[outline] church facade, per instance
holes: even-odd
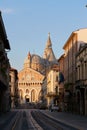
[[[50,37],[50,35],[48,35],[48,38],[46,44],[46,48],[45,46],[43,57],[38,56],[40,55],[32,54],[29,52],[27,56],[24,61],[24,65],[22,70],[18,73],[18,85],[19,93],[20,101],[21,105],[23,103],[29,103],[27,102],[34,103],[39,102],[41,101],[42,93],[41,93],[43,81],[46,75],[46,69],[53,64],[57,63],[57,61],[54,54],[52,49],[52,45]]]

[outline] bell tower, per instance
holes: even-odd
[[[52,61],[56,60],[52,47],[52,41],[51,43],[50,33],[48,33],[48,38],[46,44],[46,46],[44,51],[43,58],[49,60],[47,61]]]

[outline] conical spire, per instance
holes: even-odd
[[[30,68],[31,66],[31,55],[29,51],[27,55],[27,56],[24,61],[24,68]]]
[[[50,35],[50,33],[48,33],[48,37],[46,45],[46,48],[49,48],[50,47],[51,49],[52,45]]]
[[[29,51],[28,54],[28,59],[30,59],[31,55]]]
[[[55,61],[56,60],[52,47],[52,45],[50,37],[50,33],[48,33],[48,37],[45,50],[44,49],[44,53],[43,58],[48,60],[49,61]]]

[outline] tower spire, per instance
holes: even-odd
[[[48,34],[48,37],[50,37],[50,31]]]
[[[55,61],[56,60],[52,47],[52,45],[50,37],[50,33],[48,33],[48,38],[46,44],[46,46],[44,52],[43,58],[48,60],[49,61]]]
[[[50,31],[48,34],[47,44],[46,42],[46,48],[52,47],[52,45],[50,35]]]
[[[29,50],[28,55],[28,59],[30,59],[31,55]]]

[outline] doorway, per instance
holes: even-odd
[[[25,102],[28,103],[30,102],[29,97],[29,95],[26,95],[25,98]]]
[[[26,98],[26,103],[29,103],[29,98]]]

